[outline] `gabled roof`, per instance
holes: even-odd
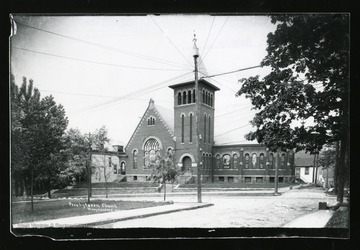
[[[305,151],[300,151],[296,153],[295,154],[294,165],[298,167],[310,167],[314,166],[314,155],[312,155],[309,153],[305,153]]]
[[[174,136],[174,111],[164,107],[156,105],[154,105],[154,107],[158,114],[163,120],[167,126],[171,131]]]
[[[140,127],[140,125],[148,112],[150,109],[154,111],[160,118],[165,126],[172,137],[174,136],[174,112],[168,109],[154,104],[154,103],[153,99],[150,99],[149,104],[147,108],[137,126],[129,140],[125,148],[129,148],[128,147],[134,136]]]

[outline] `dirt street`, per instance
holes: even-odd
[[[144,227],[173,228],[209,228],[230,227],[234,228],[239,227],[280,227],[301,216],[317,210],[319,202],[326,202],[330,205],[336,204],[336,198],[327,196],[321,188],[312,188],[310,189],[296,189],[287,191],[280,196],[241,196],[229,195],[225,196],[204,194],[202,200],[207,203],[213,203],[214,206],[194,210],[184,211],[138,219],[124,221],[98,226],[101,228],[139,228]],[[196,202],[196,194],[193,196],[169,197],[167,199],[176,202]],[[160,200],[162,197],[146,197],[146,200]],[[138,198],[126,198],[129,199],[140,199]]]

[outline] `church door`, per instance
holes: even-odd
[[[183,159],[183,165],[181,170],[182,172],[187,171],[191,171],[192,160],[191,159],[189,156],[185,156]]]

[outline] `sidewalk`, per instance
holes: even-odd
[[[113,212],[88,215],[56,219],[52,220],[39,221],[26,223],[13,224],[13,228],[47,228],[52,227],[56,228],[69,227],[81,227],[86,226],[86,227],[115,222],[139,218],[142,218],[157,215],[171,213],[180,211],[189,210],[207,207],[214,205],[210,203],[191,203],[181,202],[168,205],[137,209],[125,210]]]

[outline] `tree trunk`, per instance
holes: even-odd
[[[166,181],[163,182],[164,192],[164,201],[166,201]]]
[[[27,177],[24,177],[23,180],[22,185],[23,183],[23,198],[26,198],[27,196],[27,190],[26,183],[26,179],[25,178]]]
[[[276,152],[275,161],[275,192],[273,193],[278,194],[278,178],[279,180],[278,175],[278,165],[279,161],[278,157],[279,157],[278,151]]]
[[[34,210],[33,198],[33,194],[34,178],[34,172],[33,174],[34,170],[32,168],[31,171],[31,211],[33,214]]]
[[[51,196],[51,181],[49,177],[48,182],[48,197],[50,200]]]
[[[339,172],[338,174],[339,170],[339,151],[340,143],[338,140],[336,143],[336,150],[335,161],[334,178],[334,193],[337,194],[338,192]]]
[[[338,174],[339,181],[338,182],[338,189],[337,200],[340,204],[343,203],[344,190],[345,182],[345,173],[346,163],[345,159],[346,149],[346,139],[344,139],[341,141],[340,154],[340,160]]]

